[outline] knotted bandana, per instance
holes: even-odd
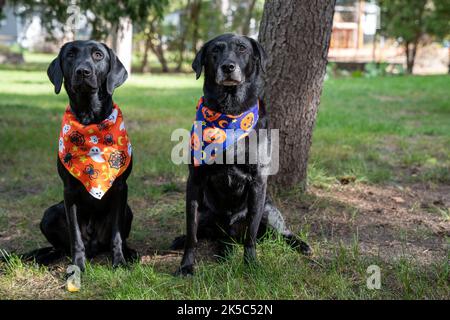
[[[61,130],[59,138],[59,150],[58,155],[60,160],[68,171],[85,186],[86,189],[94,198],[101,199],[112,185],[115,179],[121,175],[127,168],[131,160],[132,148],[124,125],[122,113],[118,106],[114,104],[112,112],[109,117],[98,124],[83,125],[79,123],[69,106],[67,108],[63,117]]]
[[[238,141],[248,135],[258,122],[259,116],[259,100],[248,110],[239,115],[227,115],[210,109],[204,105],[204,99],[202,96],[197,105],[196,119],[191,131],[191,154],[194,166],[198,166],[211,163],[215,159],[217,155],[233,145]]]

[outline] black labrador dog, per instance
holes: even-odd
[[[84,271],[86,257],[90,258],[101,252],[112,250],[112,263],[114,267],[124,264],[129,259],[134,258],[136,253],[127,246],[126,240],[130,232],[133,215],[131,210],[127,203],[127,185],[126,181],[132,169],[131,161],[124,173],[115,179],[112,185],[100,200],[93,197],[86,189],[83,184],[70,173],[58,157],[57,166],[58,172],[64,184],[64,201],[52,206],[45,211],[40,227],[42,232],[53,247],[39,249],[29,255],[34,257],[38,263],[47,264],[56,258],[71,254],[72,262]],[[128,75],[126,70],[113,51],[104,44],[93,41],[74,41],[65,44],[61,49],[58,56],[48,67],[48,77],[54,86],[56,95],[60,92],[63,83],[69,98],[71,112],[81,125],[99,124],[112,114],[113,106],[112,96],[114,89],[124,83]]]
[[[186,208],[187,234],[174,240],[171,248],[180,249],[184,244],[184,255],[177,274],[183,275],[192,274],[194,267],[194,251],[198,238],[218,240],[223,244],[220,249],[224,254],[229,240],[244,242],[244,261],[248,263],[256,260],[256,242],[269,228],[280,234],[292,247],[304,254],[311,254],[311,248],[288,229],[280,212],[273,204],[266,194],[267,176],[264,172],[265,165],[259,162],[252,164],[248,161],[250,152],[256,151],[247,147],[245,150],[246,162],[242,164],[208,164],[199,166],[189,165],[189,175],[187,183]],[[214,111],[235,116],[244,113],[259,100],[259,119],[254,129],[258,136],[258,144],[264,143],[270,145],[270,133],[266,138],[260,137],[257,130],[268,128],[268,119],[264,103],[261,99],[262,79],[266,57],[264,50],[258,42],[248,37],[231,34],[223,34],[205,43],[196,56],[192,65],[198,80],[204,67],[205,72],[204,83],[204,104]],[[249,135],[245,142],[248,147]],[[223,158],[227,158],[225,149]],[[239,148],[235,157],[239,156]]]

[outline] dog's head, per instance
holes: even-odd
[[[54,59],[48,68],[47,73],[50,80],[54,85],[56,95],[60,92],[63,81],[67,92],[70,94],[93,94],[103,92],[112,95],[114,89],[124,83],[128,75],[125,68],[113,51],[105,44],[94,41],[73,41],[65,44],[61,49],[56,59]]]
[[[246,36],[241,36],[233,34],[223,34],[205,43],[196,56],[192,66],[196,74],[197,79],[200,77],[203,66],[205,70],[205,77],[206,81],[213,81],[220,86],[238,86],[251,79],[254,74],[258,75],[260,71],[264,72],[264,68],[266,60],[266,53],[260,44],[255,40]]]

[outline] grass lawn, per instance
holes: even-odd
[[[238,245],[228,261],[214,261],[207,243],[200,243],[198,271],[194,277],[182,279],[171,275],[180,262],[181,253],[167,251],[172,239],[184,231],[184,189],[187,167],[173,165],[170,160],[171,147],[170,134],[176,128],[189,128],[194,115],[196,102],[201,93],[201,81],[195,81],[193,75],[134,75],[115,95],[115,100],[122,108],[134,149],[134,167],[129,182],[129,202],[135,213],[130,243],[142,254],[141,260],[127,268],[111,270],[107,255],[90,262],[83,277],[83,287],[79,293],[71,294],[64,291],[64,270],[67,259],[47,268],[24,263],[16,258],[0,265],[0,298],[129,299],[260,299],[393,298],[397,299],[430,298],[449,299],[450,173],[450,76],[330,79],[326,82],[314,135],[309,173],[309,190],[305,195],[294,189],[277,195],[275,199],[293,230],[309,241],[315,250],[314,262],[300,257],[277,239],[268,239],[258,246],[260,265],[252,270],[246,270],[241,263],[242,251]],[[56,171],[57,139],[62,115],[67,102],[65,93],[56,96],[44,70],[0,68],[0,176],[0,249],[21,252],[48,245],[37,227],[44,210],[62,199],[62,185]],[[370,290],[366,288],[367,267],[373,263],[381,267],[381,290]],[[44,64],[40,58],[35,61],[37,68]]]

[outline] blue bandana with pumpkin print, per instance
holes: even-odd
[[[239,115],[229,115],[214,111],[207,107],[204,103],[204,99],[202,96],[197,105],[197,109],[195,121],[191,131],[191,154],[194,166],[199,166],[205,164],[211,164],[216,156],[249,134],[256,125],[259,118],[259,100],[248,110]]]

